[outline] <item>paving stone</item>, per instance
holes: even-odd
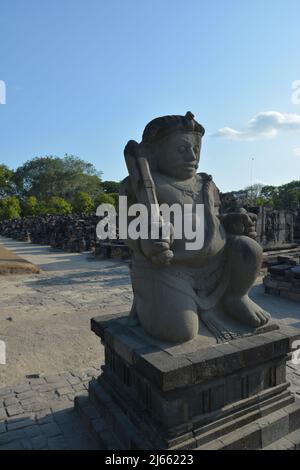
[[[86,373],[82,372],[72,372],[72,374],[76,377],[80,378],[81,380],[85,380],[89,378]]]
[[[31,390],[30,388],[30,390],[22,392],[17,394],[17,398],[20,400],[25,400],[29,398],[33,398],[32,399],[36,396],[36,392]]]
[[[83,428],[83,424],[79,421],[75,421],[63,423],[59,424],[61,425],[59,426],[62,432],[65,436],[69,437],[73,435],[81,434],[84,430]]]
[[[42,393],[42,398],[44,402],[50,403],[58,398],[57,393],[53,390],[51,391]]]
[[[45,384],[44,384],[37,386],[35,390],[36,390],[41,393],[53,391],[55,387],[53,387],[53,384],[49,384],[47,383]]]
[[[69,394],[73,392],[72,388],[70,387],[71,386],[67,387],[56,389],[56,393],[57,392],[59,396],[61,396]]]
[[[69,409],[73,409],[74,408],[74,404],[67,400],[64,400],[60,401],[54,402],[51,404],[51,408],[53,412],[54,413],[58,411]]]
[[[96,377],[100,374],[100,370],[94,369],[95,368],[90,368],[85,371],[85,373],[90,377]]]
[[[14,388],[14,392],[18,394],[29,391],[30,389],[31,391],[31,388],[29,383],[24,383],[19,385],[15,387]]]
[[[60,388],[70,387],[70,385],[68,381],[64,379],[65,380],[61,380],[58,382],[53,383],[53,385],[52,390],[56,390]]]
[[[57,435],[61,434],[61,431],[59,426],[54,422],[52,423],[44,424],[40,426],[40,431],[48,437],[58,436]]]
[[[75,385],[73,387],[75,391],[75,392],[79,392],[87,390],[86,389],[83,383],[79,383],[81,384]]]
[[[27,438],[23,438],[25,439],[22,439],[20,443],[22,447],[26,450],[31,450],[33,449],[33,445],[31,439]]]
[[[81,384],[81,379],[79,377],[69,376],[71,377],[67,378],[67,380],[70,384],[74,386],[74,385]]]
[[[13,405],[15,405],[19,403],[19,401],[16,397],[12,396],[13,397],[6,398],[4,401],[4,405],[7,407]]]
[[[13,406],[9,406],[6,408],[8,416],[14,416],[19,415],[24,413],[24,409],[19,405],[11,405]]]
[[[32,444],[32,448],[36,450],[38,450],[47,447],[47,437],[43,435],[38,435],[40,436],[33,437],[31,440]]]
[[[0,451],[5,450],[22,450],[24,449],[21,443],[21,442],[16,441],[5,445],[0,445]]]
[[[24,411],[29,412],[36,412],[41,411],[48,408],[47,407],[50,405],[46,402],[39,402],[30,400],[28,401],[22,401],[21,404]]]
[[[67,380],[70,378],[74,377],[73,376],[69,371],[64,371],[66,372],[62,372],[59,374],[59,378],[60,377]]]
[[[41,387],[42,387],[46,384],[45,382],[41,384],[35,384],[31,386],[32,390],[39,392]]]
[[[3,433],[0,434],[0,445],[4,445],[11,442],[15,441],[20,440],[24,437],[25,434],[24,434],[23,430],[14,430],[16,431],[11,431]]]
[[[59,382],[61,379],[61,378],[59,374],[54,374],[56,375],[51,375],[45,376],[45,378],[46,382],[51,383]]]
[[[2,422],[0,422],[0,434],[4,432],[6,432],[6,425],[4,421]]]
[[[63,450],[67,448],[65,438],[62,436],[58,436],[50,438],[49,438],[47,443],[49,450]]]
[[[49,403],[45,403],[46,402],[42,403],[34,403],[31,408],[31,411],[34,412],[38,412],[44,410],[48,410]]]
[[[43,378],[38,378],[30,380],[30,383],[31,387],[39,385],[45,384],[45,379]]]
[[[56,412],[54,416],[54,420],[59,424],[68,422],[68,423],[73,420],[74,414],[76,417],[74,409],[66,409],[68,410],[64,410]]]
[[[40,427],[38,424],[33,424],[33,425],[28,427],[24,429],[24,434],[25,432],[26,437],[31,438],[35,437],[41,434]]]
[[[18,429],[24,428],[32,425],[33,421],[29,418],[28,417],[24,419],[14,420],[12,420],[8,421],[7,426],[8,431]]]
[[[0,397],[7,397],[12,393],[12,389],[7,387],[0,389]]]
[[[37,419],[39,424],[45,424],[50,423],[54,421],[53,414],[52,416],[51,410],[48,409],[43,411],[47,411],[47,414],[41,414],[44,412],[41,412],[37,413],[36,418]]]

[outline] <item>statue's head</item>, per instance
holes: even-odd
[[[151,167],[157,171],[173,177],[178,180],[184,180],[190,178],[195,175],[198,167],[200,157],[201,143],[205,131],[202,125],[195,121],[192,113],[188,112],[185,116],[166,116],[154,119],[145,128],[142,142],[146,149]]]

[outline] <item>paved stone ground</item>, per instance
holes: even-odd
[[[90,331],[90,318],[97,315],[125,311],[130,307],[132,296],[128,265],[114,261],[88,261],[88,254],[70,254],[50,249],[44,246],[27,244],[0,237],[0,243],[42,268],[43,272],[37,275],[0,277],[0,339],[6,340],[8,365],[0,367],[0,450],[7,449],[91,449],[96,447],[73,408],[74,397],[87,395],[87,384],[91,377],[98,375],[103,356],[103,349],[98,340]],[[292,326],[300,327],[300,304],[286,299],[265,295],[260,282],[251,290],[251,297],[270,312],[272,316]],[[300,396],[300,366],[291,365],[288,369],[288,379],[291,383],[291,390]],[[30,373],[31,377],[23,378]]]
[[[43,246],[14,241],[0,237],[0,243],[5,243],[6,247],[41,267],[43,271],[39,274],[0,276],[0,340],[6,341],[7,364],[0,367],[0,387],[21,382],[26,374],[33,373],[48,374],[92,366],[98,366],[104,355],[99,340],[90,330],[90,319],[95,316],[109,313],[127,311],[131,306],[132,292],[127,264],[112,260],[96,261],[88,253],[80,254],[69,254]]]
[[[75,396],[87,397],[88,382],[94,377],[98,377],[100,371],[94,368],[89,368],[80,372],[76,371],[64,372],[59,374],[43,376],[33,378],[28,377],[24,382],[19,385],[0,389],[0,450],[89,450],[98,448],[96,444],[74,409],[74,400]],[[291,382],[291,391],[300,397],[300,366],[290,365],[288,369],[287,379]],[[100,418],[101,426],[105,427]]]
[[[95,449],[97,446],[87,432],[74,409],[74,399],[75,395],[87,396],[87,383],[93,377],[99,375],[99,370],[90,368],[79,372],[74,371],[34,378],[29,378],[19,385],[0,389],[0,450],[45,449]]]

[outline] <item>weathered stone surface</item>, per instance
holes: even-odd
[[[92,423],[95,418],[95,408],[107,423],[107,433],[117,438],[121,449],[135,448],[172,449],[209,448],[212,442],[214,448],[236,449],[266,448],[273,442],[292,432],[300,426],[300,405],[287,389],[286,374],[286,361],[294,340],[300,338],[300,330],[280,325],[278,330],[264,331],[260,334],[236,339],[229,342],[195,350],[183,347],[181,355],[179,349],[157,342],[149,336],[139,334],[139,327],[130,327],[121,319],[106,319],[102,322],[98,319],[93,319],[92,328],[101,338],[106,351],[106,361],[104,369],[97,382],[91,380],[89,389],[90,407],[87,401],[76,401],[76,406],[92,430],[97,435]],[[125,428],[128,434],[122,440]]]
[[[165,235],[149,236],[138,239],[129,233],[125,241],[133,253],[131,269],[134,300],[130,315],[130,324],[139,323],[147,334],[153,336],[156,340],[178,344],[187,342],[197,337],[201,319],[218,340],[226,341],[244,333],[245,328],[251,333],[268,323],[270,316],[265,310],[248,298],[248,293],[258,275],[262,260],[262,249],[256,241],[255,223],[257,216],[242,208],[233,212],[221,214],[219,192],[210,175],[196,172],[200,162],[201,143],[205,133],[203,126],[195,120],[191,111],[184,116],[163,116],[153,120],[145,127],[141,143],[130,140],[123,151],[129,175],[121,182],[120,194],[128,197],[131,203],[142,203],[148,211],[155,208],[161,229],[170,223],[175,233],[182,229],[183,219],[179,222],[177,217],[169,217],[164,221],[160,214],[160,206],[176,207],[180,210],[189,203],[194,223],[200,203],[204,209],[202,222],[205,227],[205,235],[201,247],[193,249],[184,229],[179,241]],[[150,228],[155,228],[156,223],[152,219]]]

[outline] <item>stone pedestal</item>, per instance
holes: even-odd
[[[116,449],[254,449],[277,448],[296,448],[300,442],[300,404],[289,391],[286,379],[286,362],[290,355],[293,341],[300,338],[300,330],[284,326],[271,326],[269,331],[265,330],[221,344],[216,344],[213,338],[204,333],[194,340],[181,345],[162,344],[148,336],[138,327],[128,327],[126,316],[92,318],[92,330],[100,337],[105,349],[105,363],[102,374],[89,384],[89,401],[76,399],[76,407],[101,445]]]

